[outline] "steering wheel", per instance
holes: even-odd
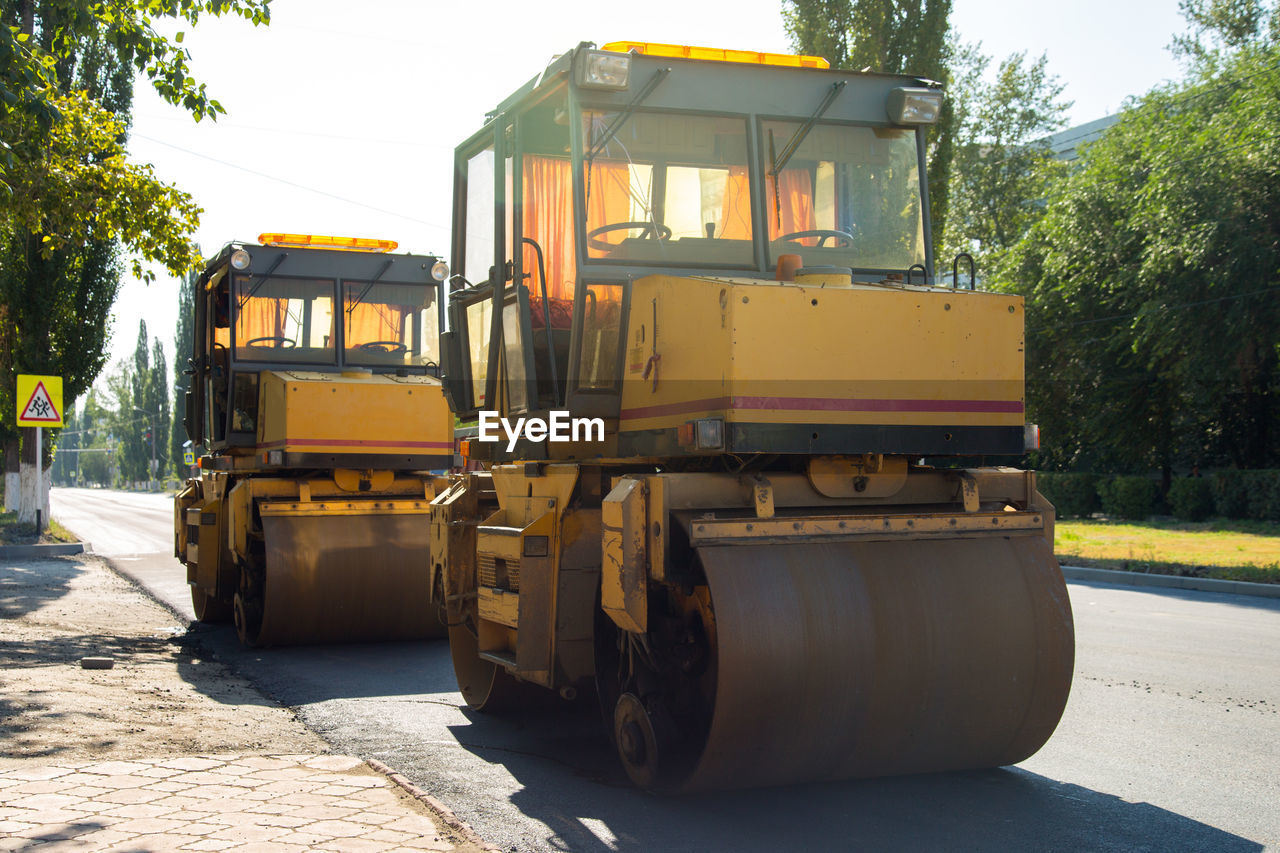
[[[296,346],[294,341],[285,337],[279,336],[264,336],[252,339],[246,342],[246,346],[256,347],[277,346],[284,348],[292,348]]]
[[[819,229],[794,232],[779,236],[775,241],[794,241],[805,238],[820,238],[816,247],[823,247],[827,239],[835,238],[841,241],[838,247],[844,248],[852,245],[855,238],[852,234],[840,230]]]
[[[364,343],[359,345],[358,349],[371,352],[377,352],[396,355],[402,354],[407,351],[407,347],[403,342],[387,340],[389,341],[373,341]]]
[[[597,236],[614,231],[640,229],[642,238],[647,234],[652,235],[661,240],[670,239],[672,235],[671,229],[665,225],[657,225],[650,221],[630,221],[607,224],[588,231],[588,239],[590,247],[599,251],[608,251],[617,248],[617,244],[595,239]]]

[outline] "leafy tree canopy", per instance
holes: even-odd
[[[1028,296],[1028,414],[1046,427],[1045,465],[1140,471],[1211,464],[1259,467],[1280,465],[1280,287],[1280,85],[1280,42],[1260,36],[1195,64],[1185,81],[1161,88],[1130,104],[1115,127],[1085,151],[1078,168],[1051,191],[1046,215],[1012,251],[1004,285]],[[1232,24],[1222,42],[1231,45]]]

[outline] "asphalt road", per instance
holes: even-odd
[[[598,717],[591,708],[497,719],[464,711],[444,642],[243,650],[229,626],[193,626],[201,641],[343,751],[384,760],[450,806],[492,844],[519,851],[884,849],[1061,850],[1257,850],[1280,845],[1280,600],[1071,582],[1077,632],[1077,666],[1071,699],[1059,729],[1042,752],[1014,768],[671,798],[651,796],[630,788],[615,761]],[[52,515],[189,620],[192,616],[182,569],[172,557],[171,504],[166,496],[55,488]]]

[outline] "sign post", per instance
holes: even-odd
[[[42,431],[44,427],[64,427],[62,396],[63,385],[62,377],[18,374],[16,387],[17,421],[18,427],[36,427],[36,445],[35,449],[36,463],[36,503],[35,518],[37,535],[42,532],[43,526],[42,510],[45,500],[42,449]]]

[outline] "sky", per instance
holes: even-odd
[[[481,127],[485,113],[557,55],[584,41],[634,40],[790,53],[778,0],[705,3],[698,0],[647,0],[642,4],[489,0],[481,4],[422,0],[273,0],[271,26],[256,28],[241,19],[207,19],[185,33],[183,44],[192,52],[192,72],[228,112],[215,122],[199,122],[161,100],[143,79],[136,86],[130,154],[136,163],[151,164],[159,178],[192,194],[204,211],[196,238],[207,257],[231,240],[254,241],[263,231],[391,238],[405,251],[448,255],[453,147]],[[1115,113],[1126,99],[1179,76],[1179,66],[1165,46],[1184,28],[1175,0],[1075,0],[1071,3],[953,0],[952,24],[965,42],[979,41],[996,62],[1016,52],[1048,56],[1048,69],[1066,83],[1070,126]],[[110,362],[133,357],[140,319],[165,345],[172,366],[178,283],[161,273],[151,285],[126,280],[114,311]]]

